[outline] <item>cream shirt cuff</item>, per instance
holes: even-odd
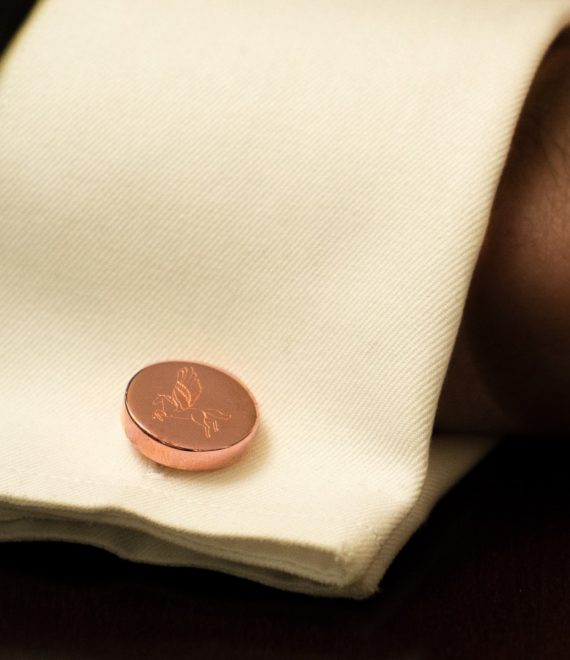
[[[372,595],[391,560],[445,491],[487,452],[494,439],[469,437],[431,438],[435,409],[496,188],[525,95],[545,49],[570,19],[569,0],[383,1],[267,1],[42,0],[1,61],[0,78],[0,288],[2,296],[0,470],[0,539],[61,539],[90,543],[137,561],[205,567],[306,594],[363,598]],[[259,404],[260,430],[240,463],[216,472],[187,473],[160,467],[136,453],[120,428],[120,408],[127,380],[146,364],[169,359],[209,362],[233,372],[249,386]]]

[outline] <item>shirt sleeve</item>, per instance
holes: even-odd
[[[498,182],[520,110],[542,55],[570,17],[568,0],[407,0],[198,2],[139,0],[42,0],[2,59],[0,74],[0,286],[3,314],[1,327],[0,539],[65,539],[91,543],[138,561],[203,567],[241,576],[279,588],[321,596],[365,598],[375,593],[388,564],[443,493],[490,448],[493,438],[431,438],[435,409]],[[128,379],[146,364],[168,359],[204,361],[228,369],[246,382],[259,403],[260,428],[246,456],[232,467],[208,473],[186,473],[157,466],[135,452],[120,427],[120,408]]]

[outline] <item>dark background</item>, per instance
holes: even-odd
[[[316,598],[288,593],[210,571],[150,566],[125,562],[102,550],[80,545],[41,542],[0,544],[0,658],[78,659],[89,658],[300,658],[471,659],[562,660],[570,657],[570,471],[565,439],[509,437],[440,502],[429,519],[397,557],[382,582],[382,592],[365,601]],[[0,54],[34,3],[28,0],[0,0]]]

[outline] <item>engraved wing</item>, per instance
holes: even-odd
[[[177,379],[172,391],[171,397],[177,410],[180,411],[187,410],[194,407],[202,391],[202,387],[197,375],[193,367],[181,367],[177,373]]]

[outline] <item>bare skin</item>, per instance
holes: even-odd
[[[524,107],[505,169],[496,196],[488,228],[471,284],[461,325],[440,398],[435,423],[435,432],[453,432],[507,434],[570,434],[570,29],[558,38],[544,59]]]

